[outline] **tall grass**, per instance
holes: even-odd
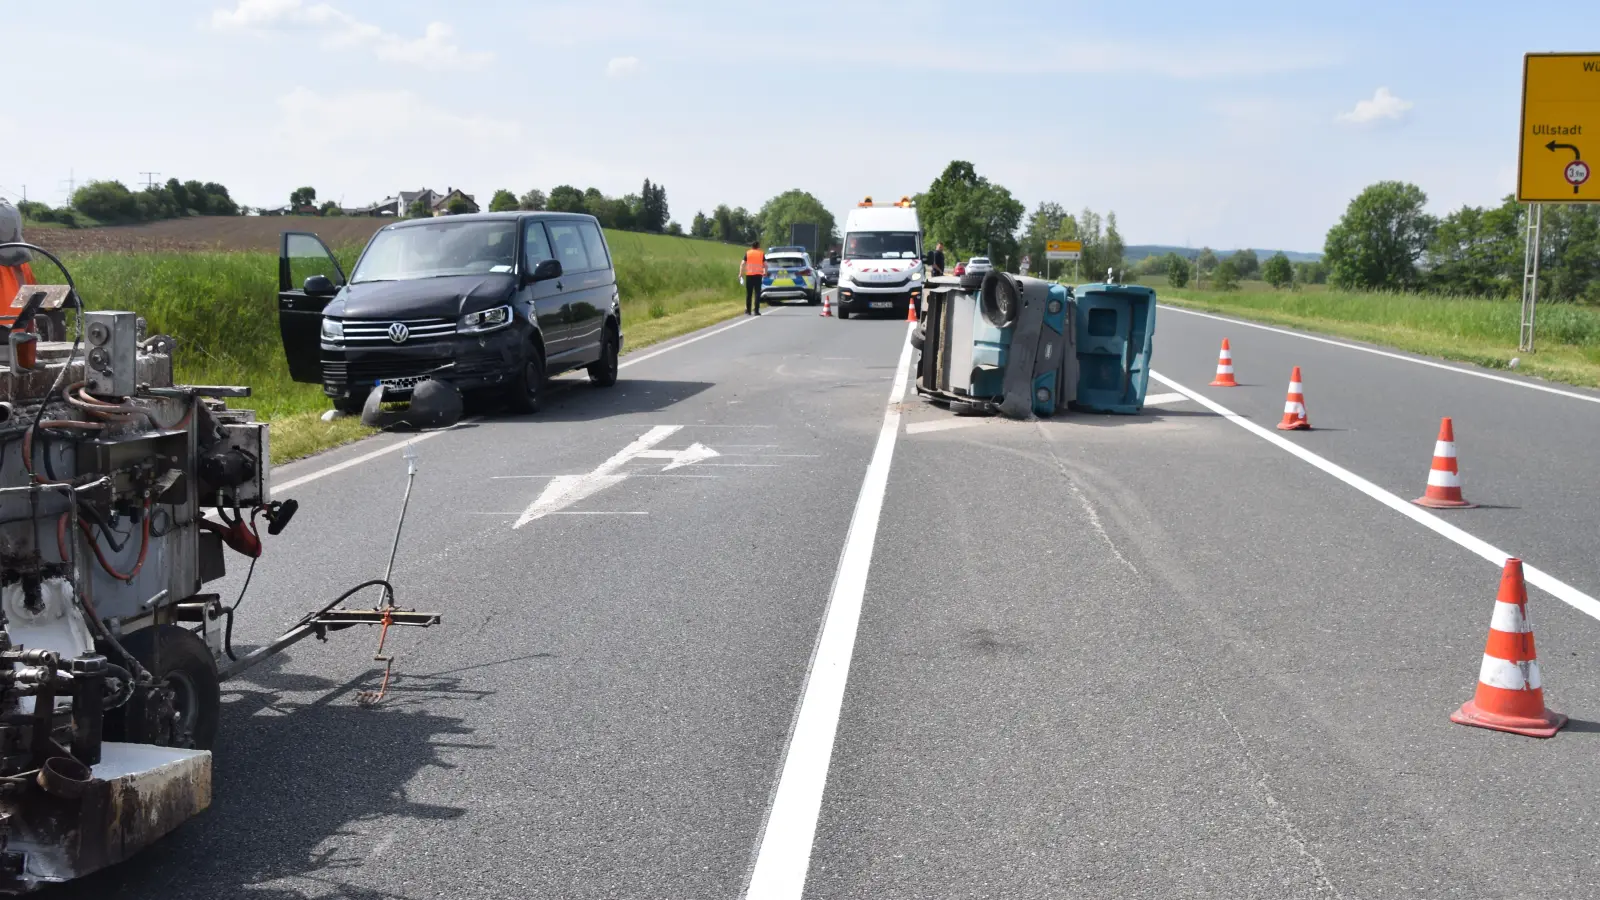
[[[1504,369],[1514,357],[1519,359],[1518,370],[1576,384],[1600,385],[1600,308],[1570,304],[1540,304],[1536,318],[1536,354],[1518,353],[1521,311],[1519,302],[1454,296],[1369,292],[1216,292],[1170,289],[1160,292],[1163,298],[1185,305],[1268,322],[1333,333],[1417,352]]]
[[[248,405],[271,422],[295,417],[310,422],[329,405],[318,386],[292,382],[286,366],[277,324],[277,256],[266,252],[173,252],[133,253],[93,252],[64,256],[87,308],[135,311],[146,318],[151,333],[170,334],[179,341],[174,373],[181,382],[196,384],[243,384],[254,390]],[[734,273],[739,247],[664,236],[607,232],[619,281],[629,349],[682,332],[672,327],[683,312],[716,306],[718,314],[734,312],[730,301],[741,297]],[[348,424],[274,444],[274,457],[279,461],[360,435]],[[347,273],[360,247],[340,247],[336,252]],[[41,281],[60,281],[47,261],[34,266]],[[685,319],[683,331],[709,322],[707,309]]]

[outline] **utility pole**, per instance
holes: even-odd
[[[153,178],[162,173],[156,172],[141,171],[140,174],[146,177],[146,189],[149,190],[153,188],[154,184]]]
[[[75,169],[69,168],[69,178],[65,181],[67,189],[67,201],[65,205],[71,207],[76,188],[75,173]]]

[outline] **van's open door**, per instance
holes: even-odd
[[[304,232],[284,232],[281,237],[279,267],[278,315],[281,337],[291,377],[296,382],[321,383],[320,354],[322,312],[345,282],[345,276],[336,259],[316,234]],[[326,284],[312,281],[317,275],[327,279]],[[310,292],[306,291],[309,281],[314,289]]]

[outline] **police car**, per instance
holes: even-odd
[[[760,298],[769,302],[779,299],[802,299],[813,305],[821,302],[820,283],[818,275],[805,248],[784,246],[770,248],[765,255],[767,273],[763,280]]]

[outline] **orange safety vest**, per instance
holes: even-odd
[[[15,301],[22,286],[36,283],[30,266],[25,263],[17,267],[0,266],[0,324],[9,324],[16,319],[13,310]]]
[[[759,249],[750,249],[745,253],[744,274],[748,276],[761,276],[766,274],[763,251]]]

